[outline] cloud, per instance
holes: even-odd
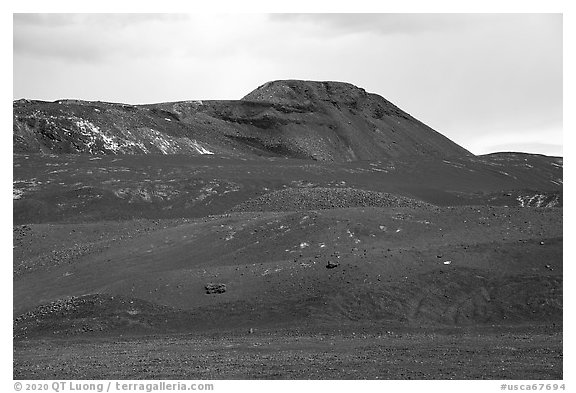
[[[43,14],[21,13],[17,13],[13,15],[14,28],[22,26],[28,26],[57,27],[67,25],[75,24],[77,16],[74,14]]]
[[[325,14],[313,13],[315,14],[270,14],[270,20],[287,23],[302,22],[316,25],[320,28],[328,29],[332,34],[344,34],[368,32],[379,34],[413,34],[450,33],[483,29],[488,30],[498,29],[511,24],[525,23],[531,19],[538,21],[542,21],[542,15],[516,14],[457,14],[453,13],[447,14],[429,14],[407,13],[402,14],[384,13],[364,13],[342,14],[337,13]],[[545,18],[549,19],[551,24],[563,16],[560,14],[548,14]]]
[[[293,23],[299,21],[317,25],[338,34],[348,34],[354,32],[375,32],[384,34],[401,33],[421,33],[433,31],[441,31],[455,27],[454,24],[465,27],[466,23],[462,18],[451,18],[447,15],[437,14],[424,15],[414,14],[360,14],[272,14],[271,19],[277,21],[289,23]]]
[[[166,39],[174,28],[188,21],[188,16],[179,14],[14,14],[14,54],[18,56],[34,56],[59,59],[66,61],[94,63],[116,58],[151,57],[165,55],[174,49],[173,45],[166,45]]]
[[[104,26],[115,27],[125,27],[143,23],[156,22],[167,22],[184,21],[189,18],[188,14],[158,14],[142,13],[126,14],[122,13],[118,14],[109,13],[105,14],[101,13],[81,14],[56,13],[44,14],[21,13],[13,14],[14,26],[38,26],[56,28],[73,25],[90,25],[102,27]]]

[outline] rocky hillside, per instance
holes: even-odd
[[[13,103],[13,140],[14,152],[21,153],[41,152],[55,154],[71,153],[106,154],[162,154],[215,155],[228,157],[273,156],[332,161],[370,160],[411,156],[458,157],[472,156],[469,152],[401,110],[383,98],[350,84],[338,82],[317,82],[291,80],[268,82],[238,101],[191,101],[143,105],[132,105],[72,100],[61,100],[54,102],[19,100]]]

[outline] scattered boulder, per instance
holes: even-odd
[[[337,262],[329,261],[326,266],[326,268],[331,269],[337,267],[339,264]]]
[[[205,285],[206,294],[218,294],[225,293],[226,291],[226,285],[222,283],[209,283]]]

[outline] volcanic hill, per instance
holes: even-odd
[[[276,81],[261,86],[238,101],[191,101],[144,105],[132,105],[66,100],[50,102],[20,100],[14,102],[14,152],[113,154],[183,154],[194,155],[211,154],[230,157],[262,156],[299,158],[329,161],[373,160],[409,156],[461,157],[472,156],[469,152],[401,110],[383,98],[347,83],[334,82]]]
[[[536,329],[550,335],[531,342],[513,335],[500,338],[501,348],[524,348],[530,356],[547,359],[542,378],[561,377],[561,333],[563,305],[563,161],[561,157],[506,152],[475,156],[379,96],[344,82],[270,81],[237,101],[194,101],[141,105],[63,100],[52,102],[21,100],[14,102],[13,153],[13,248],[15,375],[27,379],[94,376],[94,361],[73,372],[65,359],[58,358],[59,372],[39,366],[47,337],[76,354],[77,338],[104,339],[121,335],[155,335],[147,345],[161,345],[168,334],[235,334],[239,332],[274,331],[282,337],[285,328],[329,333],[342,329],[366,329],[379,339],[393,330],[428,332],[434,329]],[[141,377],[126,357],[115,355],[121,371],[120,375],[100,367],[98,376]],[[375,340],[376,352],[368,348],[367,357],[386,356],[385,343]],[[521,364],[522,372],[493,374],[501,378],[526,375],[532,370]],[[232,357],[238,356],[227,341],[221,350]],[[309,366],[301,375],[310,378],[313,363],[298,359]],[[162,370],[162,362],[146,365],[146,370]],[[178,377],[182,365],[162,377]],[[546,351],[535,343],[554,342]],[[434,348],[426,335],[417,337]]]
[[[562,206],[562,158],[510,153],[475,156],[404,112],[383,98],[347,83],[297,81],[289,80],[265,83],[239,101],[192,101],[145,105],[133,105],[65,100],[50,102],[20,100],[14,102],[14,223],[57,221],[92,221],[104,219],[202,217],[211,214],[221,214],[250,199],[293,187],[351,187],[366,192],[383,192],[439,205],[484,204],[514,206]],[[346,206],[346,201],[332,206]]]

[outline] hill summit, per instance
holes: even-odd
[[[311,105],[316,102],[324,101],[335,105],[340,104],[353,106],[357,108],[359,103],[367,100],[368,94],[365,90],[349,83],[329,81],[325,82],[294,80],[278,80],[266,83],[245,96],[242,100],[249,101],[260,101],[278,104],[291,105],[298,104]]]

